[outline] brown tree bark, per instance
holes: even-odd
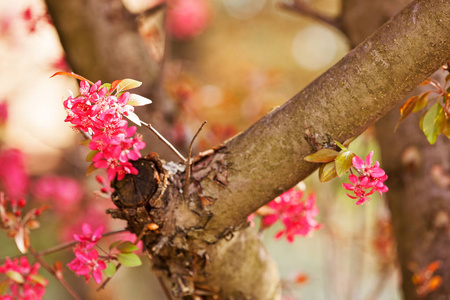
[[[268,114],[246,131],[219,147],[196,158],[189,186],[189,194],[186,200],[183,195],[184,173],[170,174],[163,168],[160,160],[152,155],[135,163],[140,170],[138,177],[129,176],[117,184],[114,200],[119,209],[109,211],[113,216],[127,220],[130,231],[140,234],[150,224],[154,224],[144,238],[144,243],[156,269],[175,297],[214,299],[280,299],[280,287],[276,269],[251,228],[247,228],[246,217],[255,210],[309,175],[317,166],[302,160],[317,147],[325,147],[334,140],[342,141],[358,135],[392,108],[396,103],[449,58],[450,48],[450,3],[446,0],[420,0],[414,2],[337,64],[280,108]]]
[[[443,267],[436,273],[443,277],[443,284],[441,288],[428,295],[427,299],[450,299],[450,253],[447,249],[450,242],[449,232],[450,224],[449,216],[450,204],[450,193],[447,176],[450,171],[450,156],[448,151],[450,142],[446,137],[440,137],[435,145],[430,145],[419,127],[419,116],[410,117],[402,123],[395,134],[394,129],[399,117],[399,111],[397,106],[380,120],[376,124],[383,160],[383,165],[390,177],[387,184],[391,190],[386,195],[391,212],[397,244],[397,251],[402,273],[402,288],[405,299],[418,299],[416,289],[412,281],[411,262],[423,268],[435,260],[443,261]],[[342,20],[343,27],[353,45],[359,43],[379,27],[389,18],[406,5],[411,0],[385,1],[345,0],[343,3]]]

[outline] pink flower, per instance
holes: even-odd
[[[5,274],[9,278],[5,281],[9,289],[9,293],[3,293],[0,297],[0,299],[10,299],[33,300],[37,300],[41,299],[45,293],[45,288],[49,282],[46,279],[37,274],[40,267],[39,263],[36,263],[31,267],[26,257],[22,257],[19,259],[10,260],[8,257],[3,265],[0,266],[0,274]],[[10,275],[14,273],[14,276]]]
[[[13,149],[6,149],[1,151],[0,152],[0,183],[2,184],[5,191],[11,198],[19,198],[23,197],[26,193],[28,188],[29,178],[27,173],[25,169],[24,160],[24,155],[19,150]]]
[[[176,39],[183,40],[188,40],[200,34],[208,26],[210,18],[209,6],[205,0],[173,0],[169,2],[166,21],[166,26],[169,33],[171,35]]]
[[[73,96],[68,97],[64,102],[64,106],[67,112],[66,122],[72,123],[75,130],[82,130],[92,134],[92,141],[89,145],[90,149],[98,151],[92,159],[95,168],[103,168],[107,169],[108,179],[113,180],[116,176],[118,181],[123,179],[126,174],[137,174],[137,169],[133,167],[129,160],[134,161],[141,157],[140,151],[146,146],[139,135],[133,136],[136,130],[135,126],[128,127],[128,122],[122,118],[134,113],[134,107],[127,104],[130,98],[130,92],[122,93],[118,98],[114,95],[110,95],[105,87],[101,87],[101,82],[99,81],[92,85],[85,81],[80,81],[80,96],[73,98]]]
[[[100,284],[102,281],[102,270],[106,269],[106,265],[104,261],[99,258],[98,252],[94,249],[89,250],[85,248],[78,246],[74,251],[75,255],[75,259],[68,263],[68,267],[78,275],[85,276],[87,282],[89,281],[92,271],[92,276],[97,284]]]
[[[312,231],[320,229],[323,226],[317,222],[314,218],[318,213],[318,209],[315,203],[315,197],[311,194],[304,202],[300,201],[303,196],[303,192],[292,189],[280,195],[280,196],[268,204],[276,213],[265,216],[262,221],[263,225],[267,227],[272,226],[278,219],[282,222],[285,228],[277,233],[275,238],[279,239],[284,234],[289,242],[293,242],[295,236],[298,235],[305,236],[309,235]]]
[[[79,241],[83,246],[83,248],[89,249],[95,246],[97,242],[102,236],[103,230],[104,230],[104,226],[102,225],[93,232],[90,225],[86,223],[83,223],[82,228],[83,235],[74,234],[74,236],[75,240]]]
[[[349,175],[349,179],[351,183],[343,183],[344,188],[349,191],[353,191],[354,195],[347,194],[347,196],[353,199],[359,199],[355,204],[360,205],[366,203],[370,200],[369,196],[375,192],[382,194],[388,191],[387,187],[383,182],[388,179],[384,170],[379,167],[378,160],[373,166],[372,163],[373,150],[367,156],[365,161],[356,156],[352,160],[353,167],[354,167],[360,176],[352,174]]]
[[[374,165],[372,165],[372,161],[373,151],[371,151],[367,156],[365,161],[364,161],[359,157],[357,156],[353,157],[352,162],[353,166],[363,175],[365,176],[369,176],[373,178],[379,178],[385,175],[385,171],[383,169],[379,168],[379,163],[377,160]]]

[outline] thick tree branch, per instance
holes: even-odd
[[[251,213],[313,172],[318,166],[302,159],[312,152],[312,148],[305,139],[305,135],[309,135],[319,142],[325,144],[333,140],[343,141],[358,135],[387,112],[410,91],[449,59],[450,54],[450,2],[446,0],[415,1],[339,62],[284,105],[275,111],[269,113],[243,133],[226,143],[225,147],[217,151],[209,164],[213,167],[207,177],[201,181],[202,194],[216,200],[209,209],[213,216],[207,225],[204,238],[213,241],[243,221]]]
[[[125,9],[121,0],[89,0],[84,2],[65,0],[46,0],[47,6],[57,30],[68,61],[74,72],[92,80],[101,80],[105,82],[111,82],[118,79],[131,78],[142,81],[143,85],[139,90],[148,97],[151,90],[160,73],[159,63],[151,57],[138,31],[135,17]]]

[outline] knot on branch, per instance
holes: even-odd
[[[138,170],[138,174],[136,175],[127,174],[121,181],[114,180],[111,184],[115,191],[112,196],[112,200],[117,207],[122,208],[135,208],[149,204],[152,207],[162,207],[161,199],[167,187],[168,174],[163,167],[163,163],[157,154],[151,153],[142,159],[132,162],[133,166]]]

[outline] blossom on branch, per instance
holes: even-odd
[[[87,80],[81,80],[80,85],[80,94],[76,98],[72,95],[67,98],[64,102],[64,106],[67,112],[66,122],[70,122],[75,130],[90,133],[93,138],[88,147],[93,151],[91,158],[94,168],[107,168],[108,180],[113,180],[117,175],[117,180],[121,180],[127,174],[137,174],[137,169],[132,166],[130,160],[134,161],[141,157],[140,150],[144,148],[145,144],[139,134],[132,137],[136,131],[136,126],[128,127],[127,121],[123,119],[123,115],[133,120],[140,120],[134,113],[134,107],[128,103],[136,102],[136,96],[132,100],[130,92],[118,92],[112,94],[121,83],[116,84],[114,88],[101,85],[101,80],[91,85]],[[135,81],[128,80],[128,85],[135,84]],[[142,105],[143,103],[136,103],[133,105]],[[152,102],[147,99],[146,104]],[[126,89],[126,85],[121,88]]]
[[[19,262],[17,258],[13,260],[6,258],[4,265],[0,265],[0,274],[4,274],[7,276],[4,287],[8,287],[10,291],[5,291],[0,295],[0,299],[7,300],[19,299],[24,300],[41,300],[45,292],[45,288],[49,281],[37,273],[41,264],[35,263],[32,267],[29,263],[27,257],[21,257]]]
[[[347,194],[347,196],[353,199],[359,199],[355,204],[360,205],[366,203],[370,200],[369,196],[376,191],[381,195],[388,191],[388,187],[383,182],[388,178],[384,170],[379,167],[379,164],[377,160],[372,166],[372,162],[373,150],[367,156],[365,161],[357,156],[353,157],[352,162],[353,168],[355,169],[359,176],[352,174],[349,175],[349,179],[351,183],[343,183],[344,188],[349,191],[353,191],[354,195]]]
[[[277,239],[284,235],[289,242],[293,242],[295,235],[308,236],[315,230],[319,230],[322,226],[314,218],[318,213],[318,209],[315,203],[315,197],[313,194],[309,195],[305,201],[301,201],[304,192],[293,189],[291,189],[270,202],[268,205],[275,213],[265,215],[262,221],[263,226],[268,227],[274,224],[278,219],[282,222],[285,228],[277,233],[275,237]]]
[[[103,226],[99,226],[94,232],[89,224],[85,223],[82,226],[82,235],[74,234],[74,238],[80,243],[74,248],[75,259],[68,264],[68,267],[78,275],[85,276],[87,283],[91,276],[91,271],[94,279],[97,284],[100,284],[102,280],[102,270],[106,269],[106,264],[103,260],[99,258],[98,252],[93,248],[102,236],[103,230]]]

